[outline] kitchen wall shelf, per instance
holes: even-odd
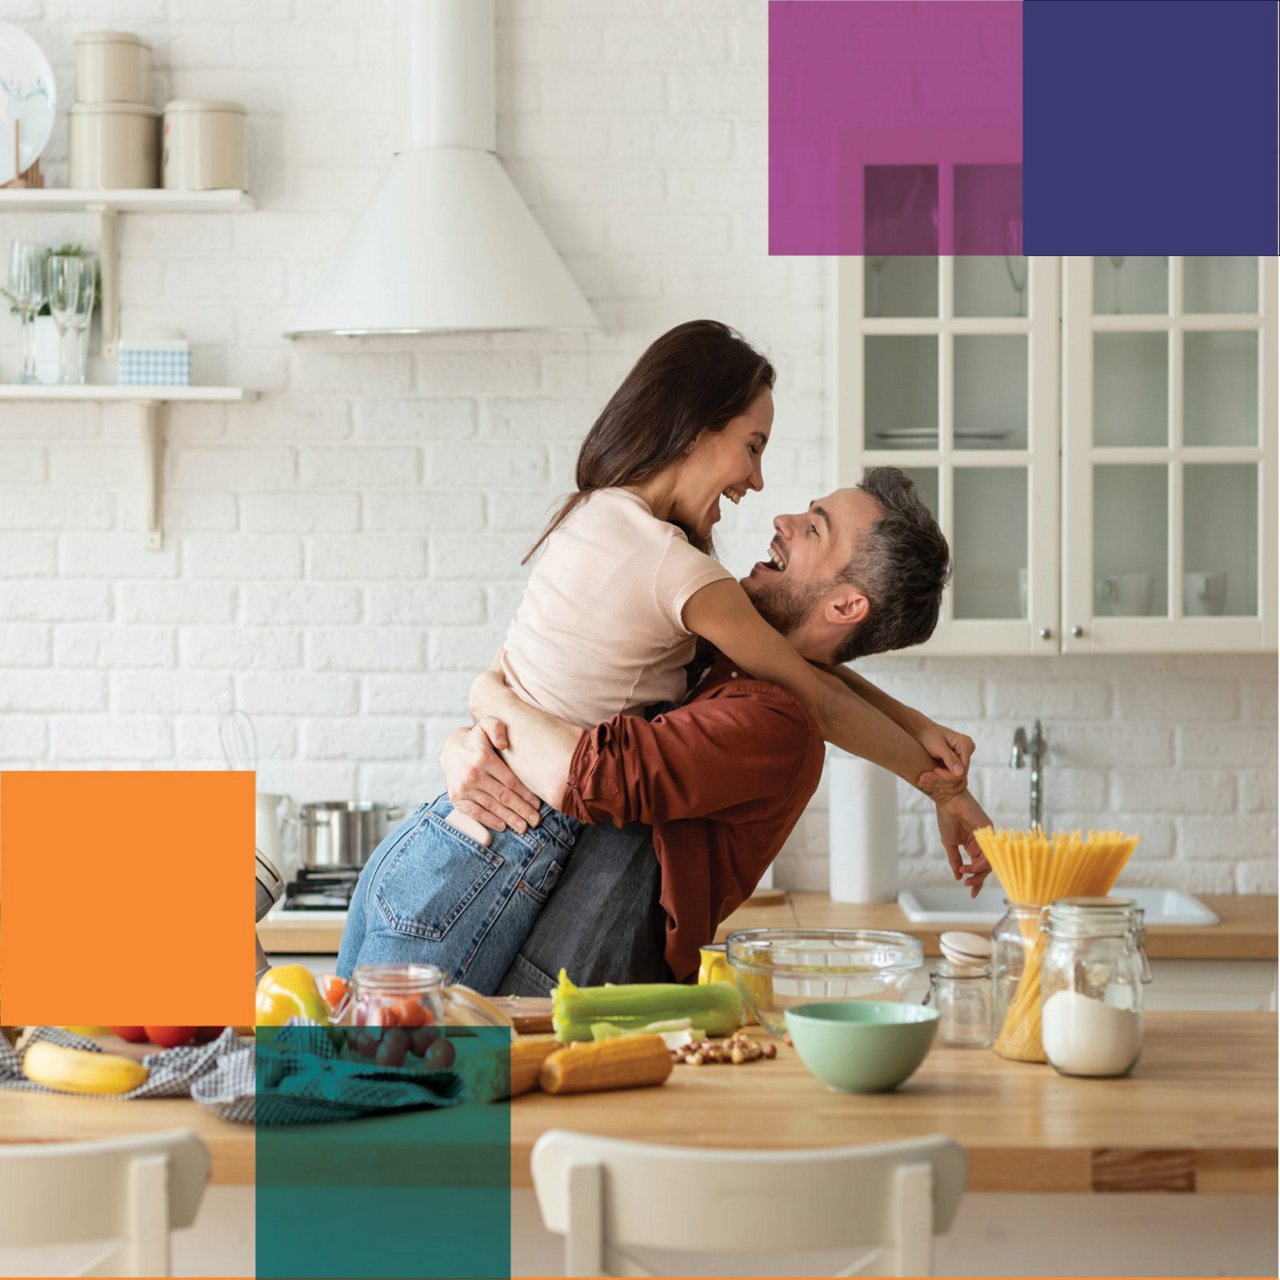
[[[144,453],[144,490],[146,498],[147,525],[145,547],[158,550],[163,544],[161,513],[163,442],[161,410],[167,402],[239,402],[256,399],[256,392],[239,387],[79,385],[0,384],[0,400],[72,402],[120,402],[133,406]]]
[[[119,333],[118,259],[118,215],[122,213],[240,213],[253,211],[257,205],[249,193],[239,190],[188,191],[159,189],[111,189],[97,190],[37,188],[30,189],[0,190],[0,213],[49,212],[87,212],[95,217],[102,287],[100,355],[107,360],[116,358]]]
[[[894,465],[910,474],[952,545],[956,572],[936,630],[921,652],[932,654],[1275,652],[1279,607],[1275,553],[1277,532],[1278,274],[1275,259],[1234,257],[1029,257],[975,254],[933,258],[907,254],[841,258],[835,267],[834,405],[838,484],[855,484],[869,465]]]

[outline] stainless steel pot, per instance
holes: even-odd
[[[391,823],[403,816],[403,808],[374,802],[360,801],[314,802],[301,805],[296,820],[301,826],[303,833],[302,865],[309,870],[362,867],[391,828]]]

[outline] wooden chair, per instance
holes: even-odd
[[[161,1277],[170,1275],[170,1232],[193,1224],[209,1177],[210,1158],[202,1139],[186,1129],[93,1142],[0,1145],[0,1242],[11,1247],[69,1245],[116,1238],[120,1243],[79,1276]],[[147,1105],[104,1102],[96,1105]]]
[[[961,1146],[940,1134],[875,1145],[789,1151],[676,1148],[553,1130],[540,1137],[531,1154],[537,1200],[546,1229],[566,1237],[566,1276],[653,1276],[626,1250],[639,1248],[722,1253],[770,1253],[859,1249],[863,1256],[836,1275],[924,1276],[931,1273],[934,1235],[950,1228],[964,1188],[968,1160]]]

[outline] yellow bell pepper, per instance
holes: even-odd
[[[313,975],[303,965],[286,965],[268,969],[259,981],[256,992],[256,1025],[283,1026],[291,1016],[302,1016],[326,1026],[330,1021],[328,1007],[321,996]]]

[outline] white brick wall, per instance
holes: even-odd
[[[576,443],[615,384],[650,338],[679,320],[710,314],[742,327],[779,365],[777,437],[767,465],[768,492],[727,517],[721,541],[731,567],[756,558],[770,513],[794,509],[827,487],[825,277],[820,261],[767,257],[766,9],[763,0],[498,0],[499,150],[607,327],[599,336],[449,334],[429,339],[290,345],[279,336],[289,307],[303,298],[384,165],[390,143],[389,0],[0,0],[0,16],[29,30],[54,60],[63,105],[73,100],[72,37],[80,27],[111,26],[140,31],[157,49],[153,97],[233,97],[248,106],[254,216],[126,217],[122,222],[122,315],[127,330],[177,323],[193,338],[196,380],[244,383],[263,392],[252,405],[177,407],[168,414],[163,553],[142,549],[141,456],[127,414],[95,405],[0,405],[0,767],[219,767],[218,718],[234,704],[254,716],[263,786],[304,800],[348,794],[405,802],[436,791],[438,745],[463,715],[468,671],[488,658],[520,593],[520,557],[558,494],[571,484]],[[1025,822],[1028,776],[1007,766],[1013,728],[1039,714],[1047,726],[1046,813],[1057,823],[1124,826],[1144,834],[1133,877],[1205,890],[1276,891],[1276,671],[1273,657],[878,660],[865,665],[868,675],[978,739],[975,788],[999,823]],[[782,884],[826,887],[826,782],[776,868]],[[942,866],[929,812],[902,787],[903,877],[937,880]],[[88,239],[87,218],[6,214],[2,238]],[[51,184],[65,184],[65,112],[43,161]],[[16,374],[17,327],[0,353],[0,378]],[[961,28],[955,38],[979,56],[984,36]]]

